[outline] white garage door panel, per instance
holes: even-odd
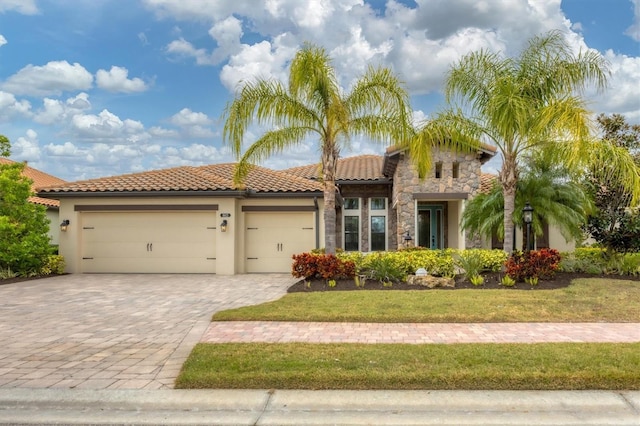
[[[87,212],[82,214],[82,252],[83,272],[198,273],[215,273],[216,241],[216,215],[212,212]]]
[[[291,271],[292,255],[310,251],[315,247],[315,237],[314,216],[313,212],[246,212],[245,216],[246,228],[246,269],[248,273],[257,272],[273,273],[278,272],[287,273]]]

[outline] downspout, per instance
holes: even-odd
[[[320,222],[319,217],[319,208],[318,201],[317,197],[314,197],[313,202],[314,200],[314,205],[316,209],[315,222],[316,236],[315,234],[316,245],[316,249],[320,248],[319,247],[320,233],[319,226]]]

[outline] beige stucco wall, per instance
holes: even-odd
[[[50,239],[50,243],[53,245],[57,245],[59,240],[60,229],[59,225],[61,221],[60,222],[59,215],[59,211],[56,209],[47,209],[46,216],[49,221],[49,228],[48,235]]]

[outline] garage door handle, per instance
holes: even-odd
[[[153,251],[153,244],[151,243],[149,244],[150,250],[151,251]]]
[[[306,230],[313,230],[313,227],[304,227],[301,229]]]
[[[251,260],[258,260],[258,258],[256,257],[249,257],[246,259]]]

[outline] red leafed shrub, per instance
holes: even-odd
[[[323,254],[302,253],[302,254],[293,255],[292,274],[295,278],[301,278],[310,279],[314,278],[321,279],[340,279],[353,278],[355,275],[355,262],[342,260],[333,255]]]
[[[555,273],[559,268],[561,257],[558,251],[554,249],[542,249],[525,252],[515,251],[506,262],[506,274],[517,281],[524,281],[524,279],[533,277],[543,279],[549,279],[553,277]]]

